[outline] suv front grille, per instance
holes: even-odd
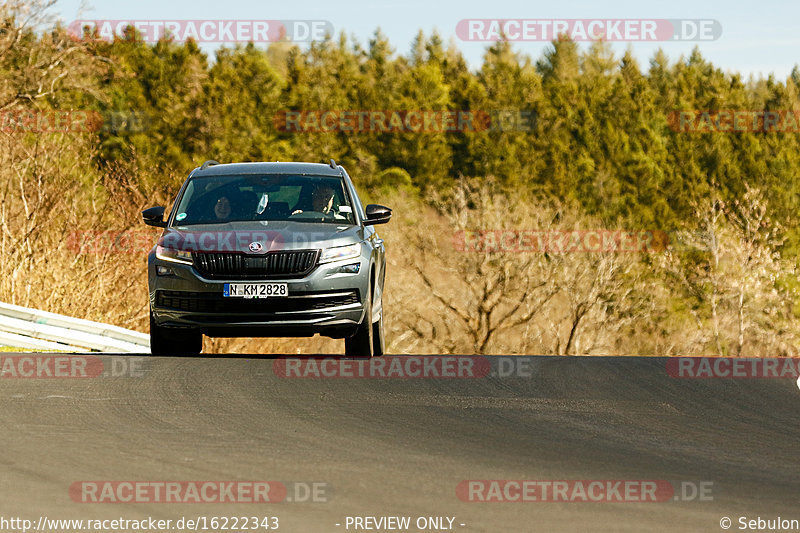
[[[295,250],[287,251],[270,252],[263,255],[247,255],[239,253],[217,253],[197,252],[192,254],[194,267],[205,277],[211,279],[257,279],[277,277],[302,277],[309,273],[316,265],[320,250]]]

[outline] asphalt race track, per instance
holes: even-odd
[[[142,374],[76,379],[1,379],[0,498],[3,516],[63,518],[176,518],[248,515],[279,517],[279,532],[365,531],[346,526],[347,516],[455,517],[453,531],[722,531],[719,519],[730,516],[737,531],[739,517],[800,519],[800,390],[793,379],[678,379],[667,375],[665,358],[611,357],[574,358],[534,357],[529,376],[462,379],[292,379],[275,376],[273,356],[144,357]],[[79,503],[70,498],[70,485],[81,480],[146,481],[205,480],[269,480],[326,484],[324,501],[255,504],[161,503]],[[462,480],[668,480],[678,487],[681,481],[713,486],[712,498],[656,502],[470,502],[459,499],[455,489]],[[100,356],[106,368],[129,356]]]

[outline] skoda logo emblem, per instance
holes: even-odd
[[[263,248],[262,244],[259,242],[253,242],[249,244],[249,250],[252,252],[260,252]]]

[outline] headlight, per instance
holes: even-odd
[[[156,251],[156,257],[162,260],[176,263],[187,264],[192,264],[192,259],[191,252],[187,251],[183,251],[166,248],[158,244]]]
[[[323,263],[348,259],[356,258],[361,255],[361,243],[350,244],[352,245],[329,248],[323,250],[318,263]]]

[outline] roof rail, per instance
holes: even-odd
[[[220,163],[214,160],[206,160],[202,165],[200,170],[204,170],[211,166],[215,165],[219,165]]]
[[[332,157],[330,160],[329,166],[333,169],[337,169],[337,166],[335,161]]]

